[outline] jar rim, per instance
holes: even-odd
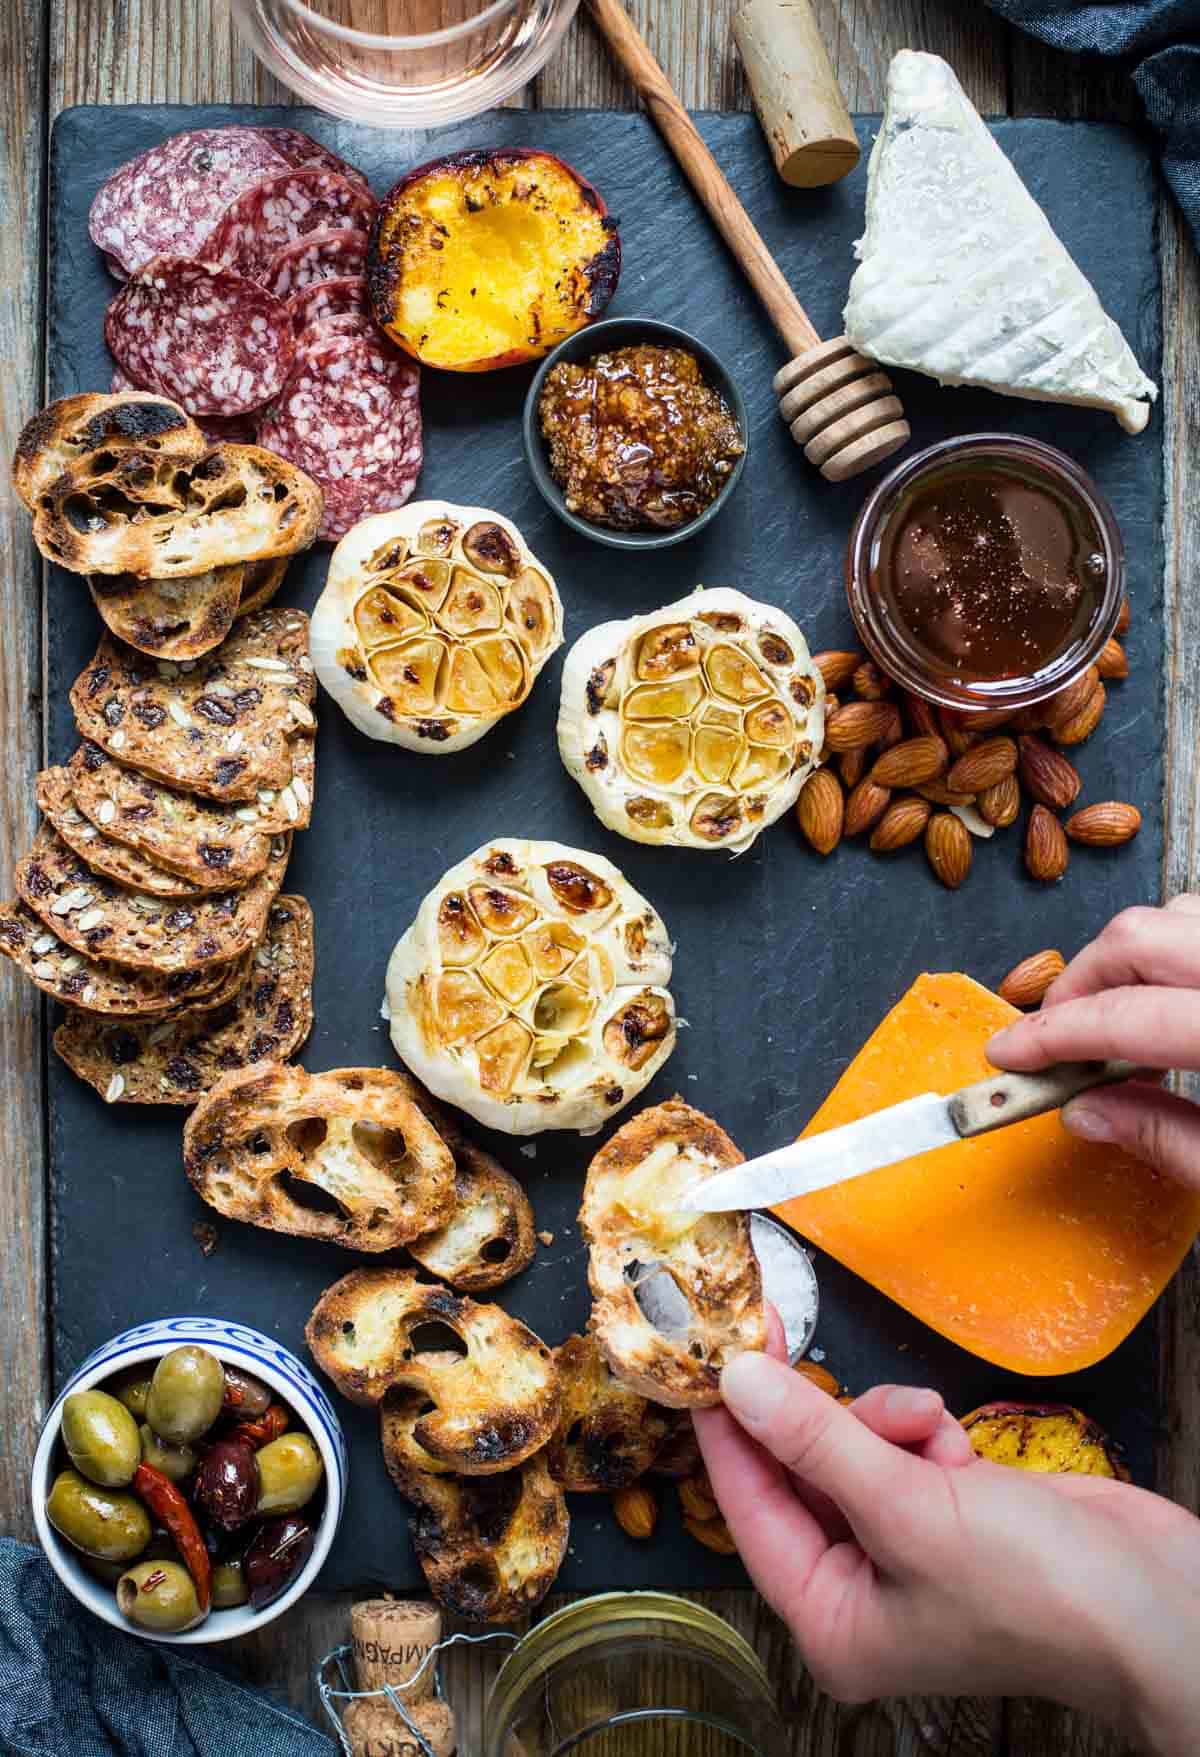
[[[358,48],[399,49],[420,49],[444,47],[469,35],[515,9],[520,0],[494,0],[472,17],[459,23],[428,32],[407,34],[365,31],[353,26],[341,24],[319,12],[306,0],[277,0],[283,7],[300,19],[313,31],[353,45]]]
[[[942,707],[968,712],[1032,707],[1066,688],[1095,661],[1115,629],[1125,592],[1125,556],[1122,538],[1110,503],[1086,471],[1067,454],[1046,443],[1020,434],[990,431],[958,436],[936,443],[900,463],[876,485],[858,513],[848,541],[846,565],[847,599],[858,633],[874,662],[905,689]],[[1053,660],[1029,674],[964,683],[921,662],[882,616],[870,580],[870,559],[874,547],[902,493],[922,477],[945,464],[993,458],[1008,464],[1022,464],[1081,504],[1095,526],[1105,561],[1105,587],[1088,630]]]

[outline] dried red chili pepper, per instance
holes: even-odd
[[[163,1473],[142,1462],[132,1478],[132,1488],[167,1531],[174,1542],[193,1581],[200,1609],[207,1613],[211,1600],[211,1561],[197,1522],[183,1494]]]
[[[287,1410],[279,1404],[271,1404],[262,1416],[256,1420],[240,1422],[231,1429],[228,1438],[248,1444],[258,1450],[284,1433],[291,1423]]]

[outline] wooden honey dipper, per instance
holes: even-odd
[[[823,342],[643,38],[618,0],[586,0],[596,24],[643,99],[646,107],[758,296],[793,358],[772,380],[783,417],[806,456],[830,482],[846,480],[888,457],[909,441],[910,429],[889,379],[876,363],[857,352],[844,336]]]

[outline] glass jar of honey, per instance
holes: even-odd
[[[1044,700],[1066,687],[1095,660],[1115,628],[1125,590],[1124,550],[1111,507],[1087,474],[1063,452],[1022,436],[984,433],[946,441],[921,452],[892,471],[868,498],[851,532],[847,562],[847,596],[861,639],[874,661],[905,689],[943,706],[963,710],[1016,710]]]
[[[659,1757],[785,1757],[788,1746],[767,1675],[755,1652],[731,1626],[702,1606],[661,1593],[624,1593],[588,1598],[556,1612],[530,1631],[506,1660],[493,1685],[487,1703],[483,1757],[643,1757],[652,1750]]]

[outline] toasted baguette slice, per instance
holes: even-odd
[[[197,461],[210,446],[202,431],[178,404],[158,394],[133,390],[114,394],[86,393],[57,400],[31,419],[19,435],[13,463],[13,484],[22,501],[32,512],[41,494],[91,454],[100,453],[112,460],[128,449],[186,464]]]
[[[277,559],[260,561],[249,563],[244,567],[241,588],[241,596],[237,611],[237,619],[242,618],[266,607],[275,596],[282,585],[290,562],[290,556]]]
[[[448,1149],[391,1070],[363,1068],[314,1073],[273,1063],[226,1075],[205,1097],[186,1126],[184,1138],[184,1164],[196,1193],[225,1216],[296,1236],[316,1237],[360,1251],[379,1252],[400,1246],[448,1218],[454,1202],[454,1162]]]
[[[197,658],[223,641],[239,612],[246,569],[240,561],[183,578],[157,581],[130,575],[89,575],[88,583],[93,602],[106,626],[118,639],[155,658],[176,661]]]
[[[678,1198],[699,1181],[741,1163],[743,1156],[717,1124],[677,1098],[645,1111],[621,1128],[590,1163],[580,1220],[589,1251],[589,1280],[594,1302],[590,1328],[616,1375],[643,1396],[671,1408],[718,1405],[720,1371],[736,1354],[764,1349],[767,1334],[761,1275],[746,1214],[701,1215],[677,1208]],[[689,1316],[674,1335],[659,1331],[641,1311],[634,1282],[655,1273],[668,1275],[686,1302]]]
[[[562,1388],[562,1413],[546,1452],[551,1475],[568,1492],[611,1492],[631,1485],[649,1469],[671,1434],[671,1415],[629,1388],[613,1374],[593,1336],[573,1335],[554,1351]]]
[[[306,1341],[318,1365],[352,1402],[375,1406],[393,1386],[422,1390],[435,1407],[417,1421],[414,1431],[418,1443],[440,1462],[465,1475],[487,1475],[514,1468],[547,1444],[560,1416],[560,1388],[551,1350],[527,1327],[495,1305],[478,1304],[443,1287],[422,1284],[411,1271],[377,1268],[354,1270],[322,1295],[306,1326]],[[449,1330],[466,1353],[449,1359],[439,1352],[437,1333]]]
[[[290,555],[312,545],[320,525],[324,499],[318,485],[295,466],[256,445],[224,444],[212,447],[193,463],[133,449],[114,456],[102,451],[87,455],[42,490],[36,502],[32,534],[47,560],[80,573],[129,574],[151,579],[183,578],[229,564]]]
[[[425,1399],[421,1391],[392,1391],[381,1408],[381,1431],[385,1463],[397,1490],[417,1508],[410,1528],[414,1547],[433,1597],[453,1614],[475,1622],[508,1623],[536,1607],[548,1593],[558,1575],[566,1553],[570,1524],[564,1491],[552,1478],[543,1455],[535,1456],[519,1468],[485,1478],[466,1478],[441,1472],[415,1437]]]

